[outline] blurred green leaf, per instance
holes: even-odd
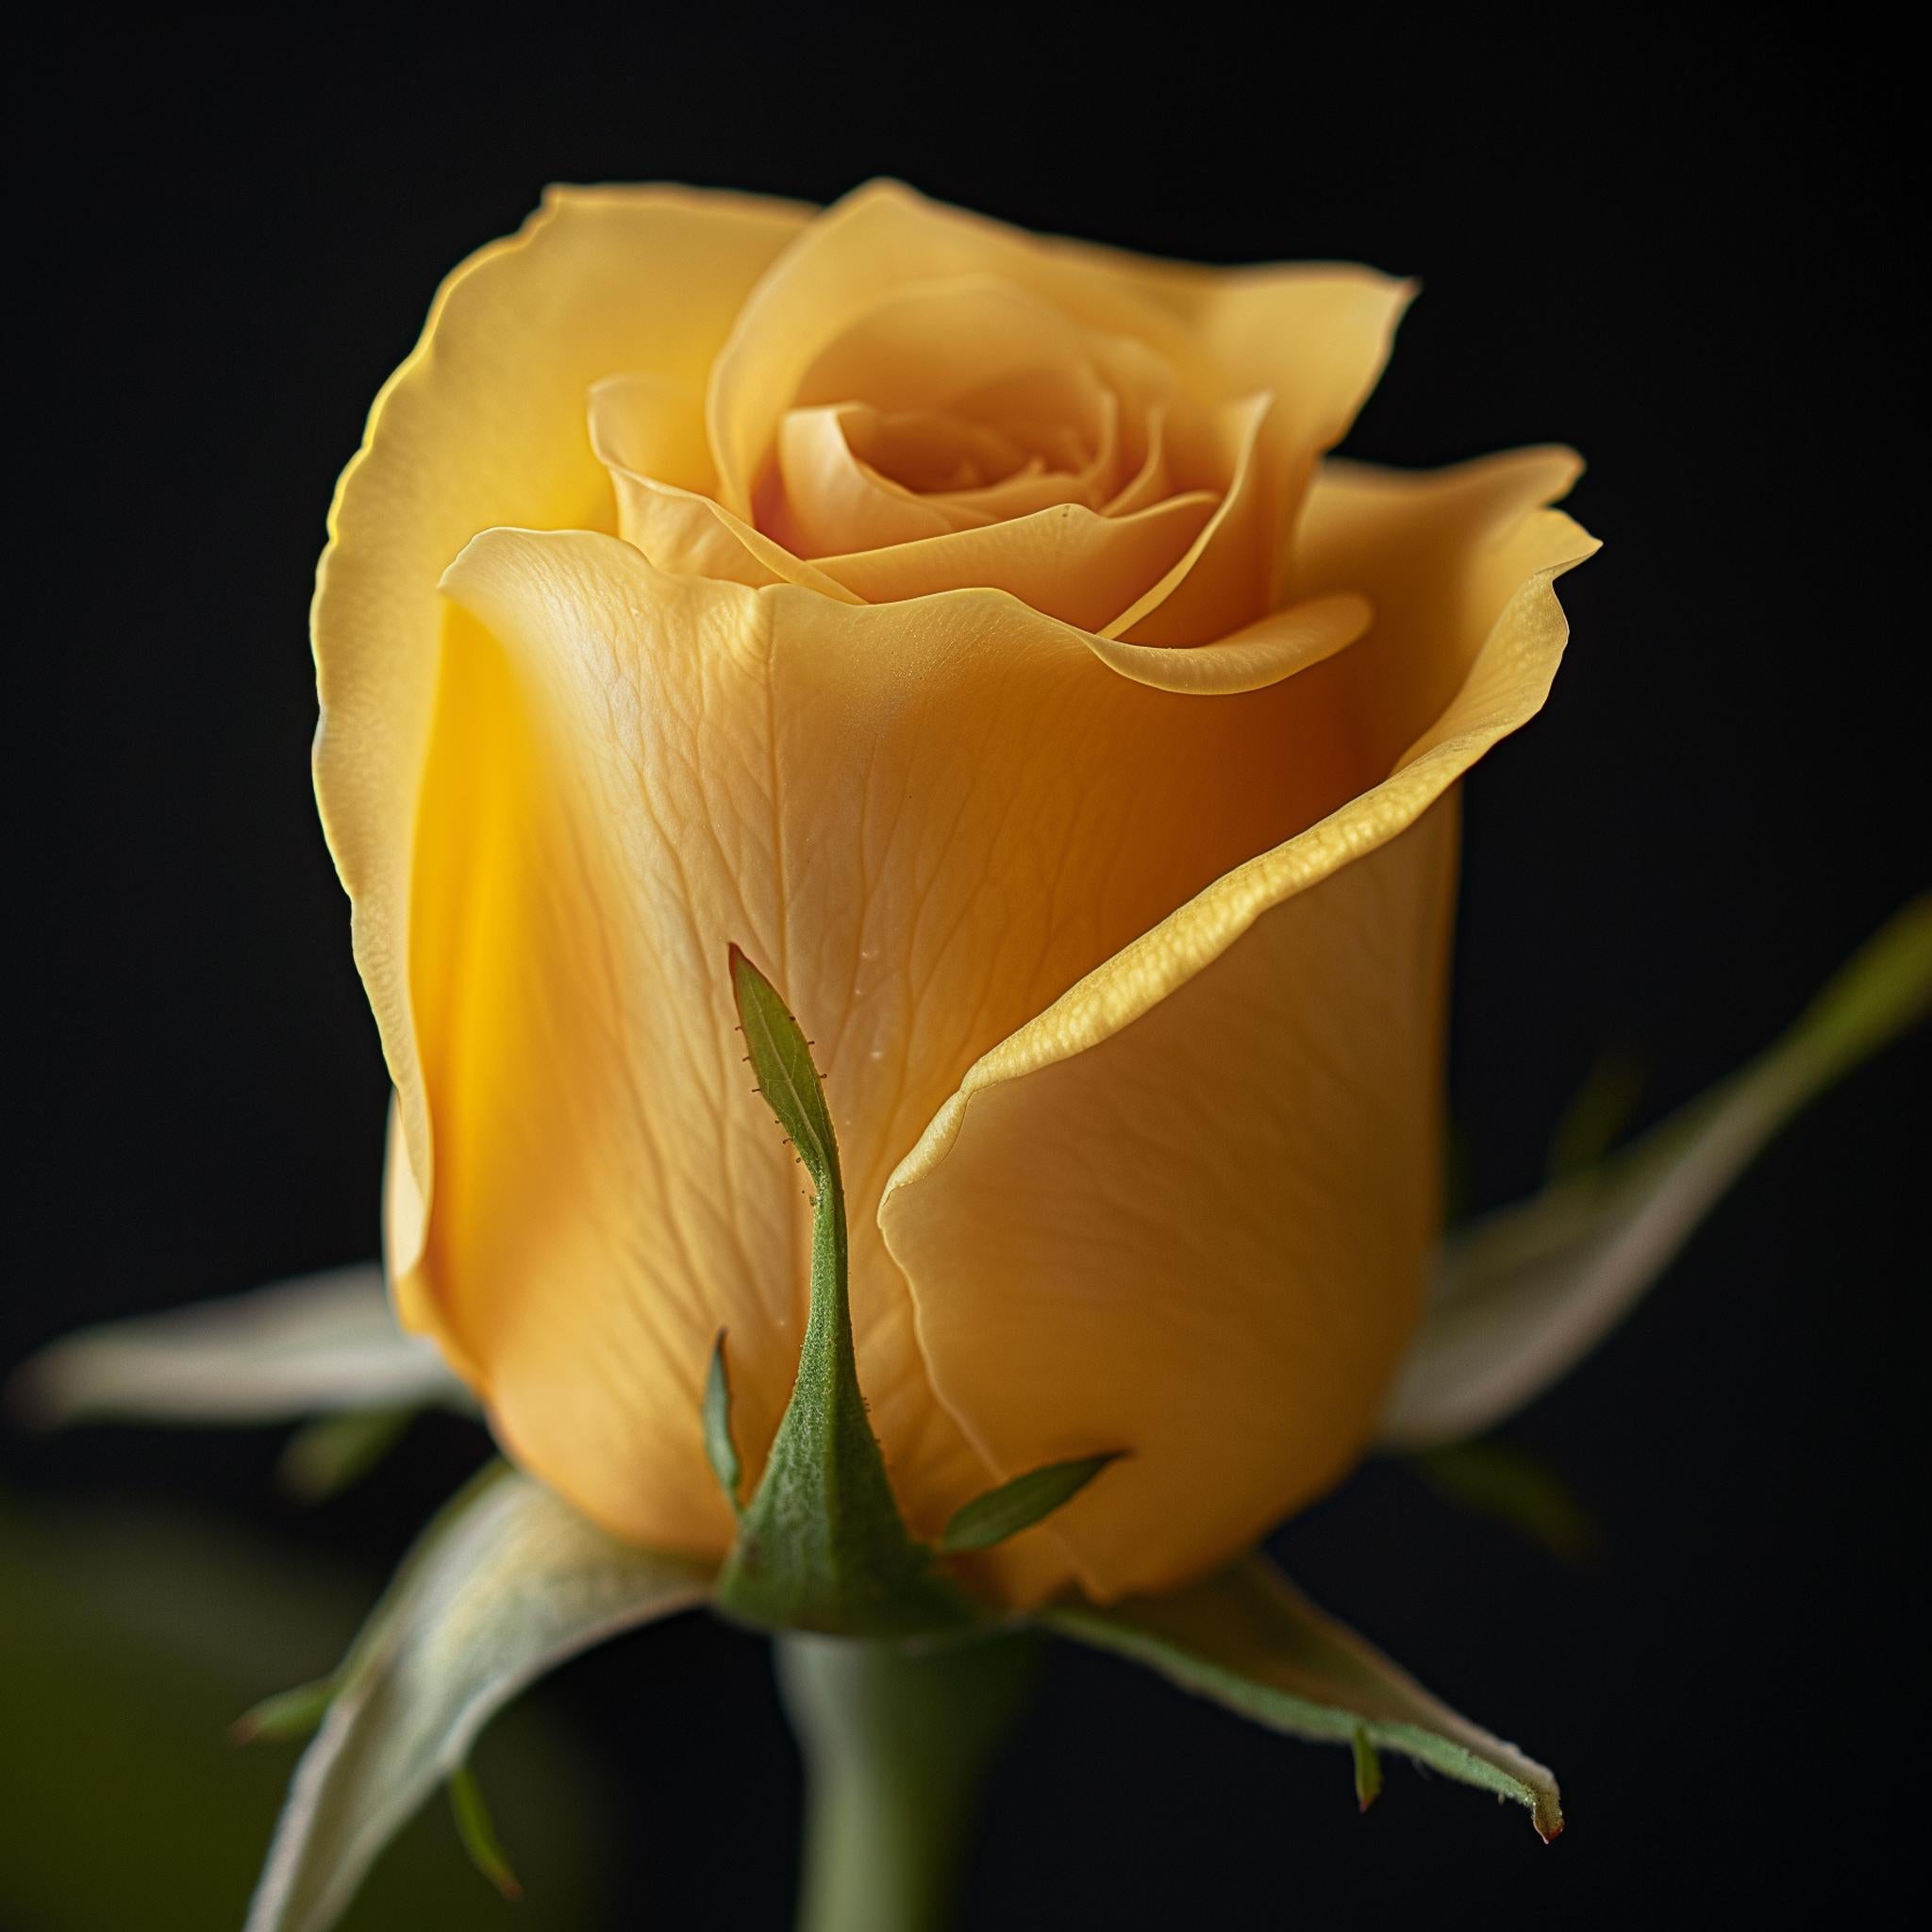
[[[407,1430],[416,1411],[405,1408],[341,1413],[319,1417],[300,1426],[289,1440],[277,1463],[276,1477],[285,1491],[297,1501],[314,1503],[327,1500],[358,1483],[387,1457]]]
[[[1461,1507],[1507,1526],[1564,1562],[1580,1565],[1592,1559],[1601,1550],[1601,1538],[1595,1522],[1559,1474],[1519,1446],[1489,1438],[1418,1452],[1408,1458],[1419,1474],[1441,1495]]]
[[[1813,1098],[1932,1011],[1932,895],[1910,903],[1838,974],[1786,1035],[1756,1060],[1600,1166],[1474,1224],[1448,1243],[1431,1301],[1382,1418],[1382,1441],[1392,1448],[1428,1447],[1481,1434],[1532,1399],[1574,1366],[1624,1317],[1674,1258],[1699,1223],[1776,1132]]]
[[[1456,1779],[1513,1798],[1530,1807],[1537,1831],[1548,1840],[1564,1827],[1557,1788],[1552,1773],[1437,1700],[1363,1639],[1319,1610],[1257,1554],[1196,1585],[1164,1596],[1132,1599],[1103,1608],[1081,1604],[1048,1609],[1037,1618],[1047,1628],[1150,1666],[1179,1685],[1265,1725],[1308,1740],[1348,1745],[1355,1755],[1358,1793],[1364,1789],[1363,1745],[1402,1754]]]
[[[1546,1168],[1546,1179],[1558,1182],[1587,1170],[1607,1156],[1633,1118],[1645,1081],[1643,1064],[1630,1054],[1613,1050],[1601,1056],[1590,1070],[1583,1085],[1563,1114],[1553,1136]]]

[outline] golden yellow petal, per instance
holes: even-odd
[[[785,536],[789,547],[807,557],[912,542],[954,530],[958,523],[912,491],[892,485],[858,458],[848,441],[844,411],[832,406],[787,410],[779,425],[778,463],[784,489]]]
[[[861,1375],[893,1477],[914,1523],[932,1532],[991,1475],[928,1387],[904,1284],[874,1215],[887,1178],[977,1059],[1211,880],[1328,810],[1359,781],[1325,718],[1298,694],[1305,676],[1206,703],[1120,675],[1095,657],[1087,635],[995,592],[965,591],[890,606],[841,606],[805,590],[666,577],[625,543],[592,534],[492,531],[475,540],[447,576],[456,606],[420,822],[410,974],[437,1165],[407,1304],[441,1332],[519,1458],[613,1529],[700,1548],[723,1530],[699,1445],[697,1392],[716,1328],[728,1327],[744,1451],[756,1469],[794,1369],[806,1295],[797,1179],[740,1066],[723,960],[732,941],[764,963],[815,1038],[841,1141],[853,1222],[853,1302]],[[1039,1544],[1017,1559],[1048,1582],[1066,1574],[1065,1558]]]
[[[1169,1587],[1233,1554],[1337,1477],[1359,1452],[1417,1312],[1425,1258],[1436,1234],[1443,980],[1455,865],[1453,786],[1470,762],[1542,704],[1567,633],[1551,578],[1594,547],[1569,519],[1523,501],[1553,475],[1551,458],[1536,452],[1420,479],[1351,470],[1315,491],[1306,576],[1371,586],[1375,621],[1354,647],[1272,690],[1301,694],[1372,758],[1418,699],[1446,678],[1455,682],[1415,741],[1389,752],[1384,781],[1225,875],[1121,952],[974,1065],[888,1185],[880,1224],[912,1288],[925,1358],[939,1395],[1002,1477],[1067,1456],[1121,1448],[1128,1457],[1027,1541],[1057,1540],[1097,1596]]]
[[[712,372],[707,413],[723,503],[739,516],[750,518],[754,485],[775,440],[780,416],[798,400],[830,402],[852,399],[838,389],[838,375],[820,365],[841,339],[863,341],[866,319],[893,306],[917,301],[941,318],[952,305],[942,285],[1002,291],[1029,320],[1013,340],[1032,362],[1040,358],[1042,308],[1062,319],[1062,327],[1131,337],[1152,347],[1204,398],[1219,401],[1224,391],[1203,339],[1176,312],[1164,289],[1144,291],[1125,258],[1071,243],[1048,242],[991,221],[924,200],[897,182],[874,182],[828,209],[804,232],[760,282]],[[946,369],[930,343],[895,331],[905,355],[864,361],[865,399],[888,408],[930,406]],[[816,367],[819,393],[801,395]]]
[[[617,375],[595,385],[589,399],[589,433],[592,451],[606,468],[616,498],[618,533],[660,569],[672,574],[712,577],[755,588],[782,581],[802,583],[841,602],[858,602],[855,594],[718,504],[710,492],[709,454],[697,426],[701,455],[691,444],[685,394],[654,378]]]
[[[1009,520],[877,549],[813,558],[818,571],[872,603],[908,599],[960,588],[982,587],[1004,591],[1050,617],[1094,631],[1106,625],[1186,552],[1215,510],[1215,500],[1205,491],[1174,496],[1126,517],[1107,517],[1074,502]]]
[[[1189,311],[1219,362],[1241,390],[1267,393],[1273,400],[1263,433],[1258,541],[1274,565],[1267,603],[1278,602],[1288,578],[1302,506],[1318,461],[1343,437],[1378,379],[1402,314],[1415,292],[1415,285],[1346,264],[1297,264],[1290,267],[1249,269],[1195,282],[1190,291]],[[1150,628],[1140,634],[1157,641]]]
[[[443,568],[476,530],[499,523],[609,527],[610,491],[583,434],[590,385],[614,370],[644,370],[674,383],[698,387],[753,283],[810,212],[787,204],[668,189],[555,190],[520,235],[480,251],[443,284],[419,347],[376,398],[362,448],[339,485],[312,613],[322,714],[314,759],[325,829],[353,905],[356,951],[399,1092],[403,1133],[418,1174],[429,1174],[428,1132],[408,991],[408,895],[416,801],[438,676],[444,607],[436,588]]]
[[[735,515],[699,489],[662,480],[650,466],[662,457],[677,458],[676,406],[659,384],[624,376],[598,385],[591,398],[591,439],[617,493],[619,533],[661,570],[758,588],[785,581],[808,587],[842,603],[900,601],[964,587],[1008,591],[1047,615],[1091,629],[1101,629],[1176,563],[1216,511],[1216,500],[1204,491],[1171,495],[1128,514],[1103,516],[1076,502],[971,528],[950,530],[944,509],[863,476],[841,440],[830,450],[811,499],[855,536],[878,541],[884,547],[807,558]],[[892,539],[893,515],[913,528],[940,532],[905,541]],[[788,425],[815,416],[830,421],[837,411],[791,412]],[[791,532],[804,543],[811,530]]]
[[[1263,546],[1269,494],[1268,474],[1263,458],[1274,399],[1264,393],[1217,410],[1208,431],[1216,446],[1212,468],[1222,485],[1218,500],[1189,549],[1107,624],[1107,635],[1156,646],[1191,646],[1219,640],[1268,614],[1273,559]]]
[[[794,407],[780,421],[777,441],[783,535],[806,557],[845,553],[991,524],[1068,502],[1098,509],[1116,491],[1120,400],[1091,361],[1073,359],[984,386],[943,408],[893,411],[852,401]]]
[[[1291,541],[1316,462],[1343,437],[1386,363],[1396,327],[1417,287],[1354,264],[1315,262],[1220,269],[1153,259],[1067,242],[1058,247],[1100,261],[1130,282],[1139,295],[1182,319],[1234,395],[1264,394],[1272,399],[1257,462],[1260,481],[1257,539],[1274,568],[1266,603],[1278,603],[1290,574]],[[1140,634],[1145,641],[1202,641],[1149,629]]]
[[[1575,452],[1560,447],[1534,447],[1434,473],[1396,472],[1338,460],[1328,463],[1307,507],[1291,593],[1294,601],[1367,591],[1374,606],[1374,623],[1357,643],[1310,675],[1328,688],[1334,714],[1346,720],[1359,757],[1370,770],[1388,773],[1406,763],[1457,701],[1488,634],[1499,586],[1541,571],[1543,552],[1572,543],[1574,527],[1563,514],[1540,508],[1566,495],[1582,469]]]
[[[1099,507],[1108,515],[1125,515],[1159,501],[1174,491],[1166,443],[1167,403],[1157,399],[1147,409],[1144,423],[1139,425],[1141,440],[1139,460],[1130,475],[1125,477],[1116,494]]]
[[[1122,675],[1164,691],[1208,695],[1228,695],[1262,688],[1323,661],[1356,641],[1369,627],[1373,608],[1361,595],[1345,591],[1321,596],[1274,613],[1214,643],[1184,648],[1150,646],[1097,635],[1091,641],[1097,657]]]

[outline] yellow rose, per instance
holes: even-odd
[[[1438,1221],[1441,1056],[1459,774],[1541,705],[1567,633],[1550,582],[1593,546],[1550,502],[1574,476],[1574,457],[1540,449],[1421,476],[1324,461],[1375,379],[1408,289],[1357,267],[1203,270],[1023,235],[880,184],[825,210],[673,189],[557,190],[532,223],[454,275],[341,483],[316,600],[319,795],[397,1094],[387,1240],[403,1320],[438,1337],[517,1460],[625,1538],[723,1555],[734,1526],[702,1451],[699,1397],[715,1333],[729,1330],[738,1434],[754,1475],[791,1388],[805,1313],[807,1214],[797,1174],[741,1062],[724,958],[735,941],[764,964],[817,1041],[848,1174],[858,1369],[907,1521],[925,1536],[996,1480],[1100,1449],[1130,1453],[1051,1521],[985,1558],[984,1587],[1028,1603],[1075,1579],[1097,1597],[1175,1584],[1245,1546],[1357,1457],[1413,1326]]]

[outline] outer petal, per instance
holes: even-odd
[[[1415,1318],[1437,1215],[1440,1044],[1455,852],[1452,786],[1470,762],[1542,704],[1567,633],[1550,579],[1593,547],[1566,517],[1527,508],[1561,475],[1535,452],[1422,480],[1349,470],[1311,504],[1306,590],[1330,589],[1333,575],[1374,588],[1375,624],[1355,647],[1291,681],[1325,694],[1372,756],[1419,693],[1450,680],[1443,706],[1416,741],[1382,754],[1391,775],[1297,837],[1234,870],[1087,978],[974,1067],[891,1180],[879,1214],[889,1247],[911,1282],[926,1360],[939,1394],[1000,1475],[1105,1446],[1129,1457],[1041,1530],[1070,1552],[1086,1590],[1102,1597],[1169,1587],[1233,1554],[1336,1477],[1359,1451]]]
[[[428,1132],[408,993],[408,886],[417,794],[435,693],[445,609],[436,586],[443,569],[476,530],[500,523],[610,527],[610,489],[585,436],[585,400],[591,383],[614,371],[640,370],[701,392],[709,365],[756,278],[811,213],[788,204],[669,189],[558,190],[520,234],[476,254],[443,284],[419,346],[376,399],[362,448],[339,485],[312,613],[323,714],[315,750],[316,785],[330,845],[353,902],[356,951],[400,1096],[404,1132],[417,1176],[429,1174]]]
[[[741,1067],[723,962],[738,941],[770,971],[814,1036],[838,1122],[853,1219],[853,1300],[861,1374],[895,1483],[916,1524],[932,1531],[990,1473],[930,1391],[903,1279],[884,1246],[874,1211],[888,1176],[977,1058],[1217,876],[1331,809],[1364,781],[1299,675],[1223,698],[1179,695],[1116,674],[1082,634],[995,592],[965,591],[883,607],[841,606],[808,591],[664,576],[629,546],[599,535],[493,531],[473,541],[446,579],[456,605],[422,809],[409,968],[437,1164],[427,1207],[399,1199],[398,1223],[424,1224],[406,1303],[470,1369],[517,1458],[612,1528],[664,1546],[715,1548],[728,1527],[700,1452],[699,1388],[716,1328],[729,1327],[741,1445],[756,1465],[789,1390],[806,1302],[797,1178]],[[1035,1542],[1042,1588],[1067,1574],[1055,1546]]]

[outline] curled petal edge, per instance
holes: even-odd
[[[1491,746],[1526,723],[1545,702],[1568,631],[1554,588],[1555,579],[1593,554],[1599,543],[1561,511],[1545,509],[1553,538],[1564,537],[1557,558],[1527,577],[1497,622],[1494,634],[1443,717],[1396,762],[1391,775],[1311,828],[1232,871],[1091,973],[1037,1017],[977,1060],[890,1178],[881,1200],[881,1217],[896,1193],[919,1184],[939,1166],[957,1139],[975,1093],[1096,1047],[1129,1024],[1231,947],[1262,914],[1387,843],[1419,819]]]
[[[1265,688],[1330,658],[1363,635],[1372,621],[1373,608],[1367,599],[1350,591],[1323,596],[1273,614],[1214,643],[1190,647],[1145,645],[1096,635],[1088,640],[1095,656],[1123,676],[1169,693],[1211,696],[1239,694]]]

